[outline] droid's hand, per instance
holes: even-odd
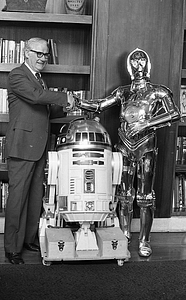
[[[116,90],[116,94],[115,94],[118,101],[120,102],[124,99],[124,95],[123,88],[119,88]]]
[[[129,138],[132,137],[141,132],[145,129],[148,128],[148,122],[146,121],[142,122],[137,122],[129,124],[129,126],[128,126],[126,134]]]

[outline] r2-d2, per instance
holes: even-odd
[[[52,151],[48,153],[48,169],[46,191],[43,201],[44,212],[40,220],[40,228],[39,232],[42,259],[44,265],[50,265],[52,261],[73,260],[86,260],[117,259],[118,265],[122,265],[124,261],[130,257],[127,240],[119,226],[118,219],[116,215],[115,189],[116,185],[120,183],[122,170],[122,155],[118,152],[112,152],[112,147],[109,135],[97,119],[91,120],[80,118],[62,126],[57,141],[56,151]]]

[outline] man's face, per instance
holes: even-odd
[[[46,65],[48,60],[47,55],[49,50],[47,44],[47,43],[42,42],[38,43],[33,43],[31,48],[30,50],[26,50],[25,57],[26,55],[26,61],[33,71],[38,72],[42,71],[45,66]],[[41,55],[44,54],[46,55]],[[41,56],[43,57],[40,57]]]

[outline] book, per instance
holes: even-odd
[[[2,61],[2,53],[3,43],[3,39],[4,38],[0,37],[0,64]]]
[[[7,113],[9,112],[8,105],[8,98],[7,100],[8,96],[8,92],[7,89],[3,89],[2,94],[2,102],[3,104],[2,109],[2,113],[8,114]]]
[[[3,210],[7,207],[6,206],[8,195],[8,183],[6,183],[2,182],[2,198],[1,196],[2,202],[2,208]]]
[[[3,90],[4,89],[0,88],[0,113],[3,113]]]
[[[49,44],[49,51],[51,55],[50,63],[53,64],[59,64],[58,55],[57,49],[57,45],[55,41],[52,39],[50,39],[48,40]]]
[[[186,175],[184,174],[180,174],[175,177],[175,183],[173,197],[173,205],[172,203],[173,212],[182,212],[186,210]]]
[[[20,54],[19,63],[23,63],[24,61],[24,53],[25,41],[21,40],[20,43]]]
[[[15,63],[19,63],[20,61],[20,44],[21,43],[17,42],[15,44]]]
[[[5,163],[6,159],[5,158],[5,149],[6,137],[4,136],[0,136],[0,163]]]
[[[183,136],[182,139],[182,151],[181,160],[181,164],[186,164],[186,137]]]
[[[2,181],[0,181],[0,211],[2,211]]]
[[[8,47],[9,41],[7,39],[3,39],[2,55],[2,63],[8,63]]]
[[[173,201],[172,208],[173,212],[175,212],[179,210],[179,178],[177,175],[175,178],[175,182],[173,194]]]
[[[54,51],[55,63],[58,64],[59,64],[58,53],[57,47],[57,43],[54,41]]]
[[[184,119],[186,116],[186,85],[181,85],[180,96],[180,106],[181,120],[184,121]]]
[[[8,47],[8,63],[14,63],[15,61],[15,41],[13,40],[9,40]]]
[[[186,164],[186,137],[184,136],[178,136],[177,138],[177,142],[176,157],[176,163],[179,164]]]

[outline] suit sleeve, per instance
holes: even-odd
[[[33,76],[33,80],[26,76],[24,72],[20,69],[18,68],[13,70],[12,70],[9,75],[9,82],[8,91],[13,93],[16,97],[33,105],[38,104],[43,105],[54,104],[65,107],[67,106],[67,94],[63,92],[57,92],[46,90],[44,90]]]

